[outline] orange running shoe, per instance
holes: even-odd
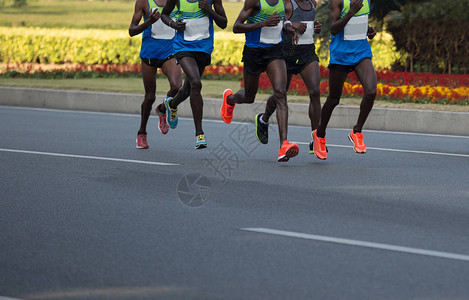
[[[295,143],[291,144],[286,140],[285,140],[282,145],[279,151],[278,162],[286,162],[291,158],[295,156],[299,153],[299,148],[297,144]]]
[[[358,132],[354,133],[353,128],[352,130],[348,137],[354,146],[354,151],[357,153],[366,153],[366,147],[363,141],[363,134]]]
[[[230,124],[232,121],[233,116],[233,112],[235,105],[229,105],[227,102],[227,98],[228,96],[233,94],[232,90],[230,89],[226,89],[223,94],[223,101],[220,112],[221,112],[221,116],[224,122],[228,124]]]
[[[326,142],[326,138],[321,138],[317,136],[317,130],[314,130],[311,134],[313,142],[313,145],[314,153],[318,159],[324,160],[327,159],[327,153]]]
[[[148,149],[149,147],[148,143],[147,142],[147,135],[145,134],[139,134],[137,135],[136,144],[136,148],[139,149]]]

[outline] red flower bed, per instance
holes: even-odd
[[[452,75],[438,74],[391,72],[385,71],[383,72],[377,72],[378,81],[377,94],[377,99],[387,99],[423,103],[462,104],[469,105],[469,75]],[[354,73],[350,73],[344,86],[343,93],[343,97],[362,97],[364,92],[363,88]],[[300,76],[294,75],[291,81],[289,92],[300,95],[308,95],[308,92]],[[321,74],[322,80],[320,84],[321,95],[325,96],[329,93],[328,72],[327,68],[321,67]],[[259,90],[270,93],[272,89],[270,82],[266,74],[264,73],[260,75]],[[245,84],[241,82],[242,88]]]
[[[469,75],[454,75],[423,73],[413,73],[382,71],[377,73],[378,82],[377,93],[377,99],[426,103],[469,104]],[[119,65],[115,64],[93,65],[74,64],[52,65],[30,64],[0,64],[0,75],[4,77],[60,78],[81,78],[133,76],[141,76],[141,64],[135,64]],[[208,66],[203,74],[205,79],[241,79],[241,86],[244,87],[242,79],[243,66]],[[355,73],[350,73],[344,86],[343,97],[362,97],[363,89],[357,78]],[[290,93],[301,95],[309,95],[301,77],[294,75],[290,85]],[[321,95],[326,96],[329,92],[328,78],[329,70],[324,67],[320,67],[321,80],[320,87]],[[259,91],[270,93],[272,90],[270,82],[266,74],[261,73],[259,83]],[[158,73],[162,76],[160,68]]]

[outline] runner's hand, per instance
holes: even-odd
[[[293,24],[292,25],[294,29],[298,31],[298,33],[303,34],[305,33],[303,32],[305,32],[307,28],[307,24],[305,23],[300,22],[296,21],[291,23]]]
[[[158,9],[152,9],[150,12],[148,20],[150,23],[151,24],[155,23],[159,18],[160,20],[160,13]]]
[[[181,32],[185,31],[186,23],[184,22],[180,19],[175,22],[174,21],[170,22],[171,27],[177,31],[181,31]]]
[[[375,37],[376,33],[376,31],[374,27],[370,27],[370,25],[368,28],[367,35],[369,39],[373,39]]]
[[[294,45],[297,45],[299,40],[299,36],[296,33],[296,31],[292,25],[294,24],[286,24],[284,27],[284,28],[289,36],[290,36]]]
[[[363,6],[363,0],[351,0],[350,7],[350,11],[354,16]]]
[[[199,0],[199,4],[198,5],[200,9],[206,12],[210,12],[212,9],[212,8],[208,0]]]
[[[277,15],[277,11],[275,11],[273,15],[269,16],[270,17],[266,20],[264,22],[265,25],[264,26],[272,27],[277,26],[281,19],[279,15]]]
[[[321,33],[322,29],[322,24],[318,21],[314,21],[314,32],[317,34]]]

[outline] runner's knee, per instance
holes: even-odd
[[[376,87],[372,88],[366,89],[364,91],[364,98],[370,101],[374,101],[376,97],[377,92]]]
[[[320,91],[319,87],[314,87],[308,90],[310,99],[314,99],[320,97]]]
[[[202,88],[202,82],[199,80],[194,80],[190,82],[191,86],[191,91],[200,92]]]
[[[284,98],[286,103],[286,87],[280,86],[273,88],[274,97],[282,100],[276,100],[279,101],[283,101]]]
[[[146,105],[150,104],[151,106],[155,101],[155,94],[153,93],[146,93],[144,97],[144,102],[141,104],[145,103]]]

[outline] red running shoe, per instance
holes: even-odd
[[[220,110],[222,119],[225,123],[230,124],[232,121],[233,116],[233,112],[235,105],[229,105],[227,102],[227,98],[228,96],[233,94],[232,90],[230,89],[226,89],[223,94],[223,102]]]
[[[148,143],[147,142],[147,135],[145,134],[138,134],[136,141],[136,148],[139,149],[148,149],[149,147]]]
[[[279,151],[278,162],[286,162],[291,158],[295,156],[299,153],[299,148],[297,144],[295,143],[291,144],[286,140],[285,140],[282,145]]]
[[[159,122],[158,127],[159,131],[163,134],[167,134],[169,130],[169,126],[167,122],[166,112],[164,113],[159,109],[163,107],[163,104],[159,104],[156,108],[156,112],[159,118]]]
[[[362,153],[362,154],[366,153],[366,147],[363,141],[363,134],[359,132],[354,133],[353,128],[352,130],[348,137],[349,139],[352,143],[354,147],[354,151],[357,153]]]
[[[311,135],[312,135],[313,145],[313,150],[316,157],[322,160],[328,159],[327,158],[327,153],[326,142],[326,138],[321,138],[317,136],[317,130],[314,130]]]

